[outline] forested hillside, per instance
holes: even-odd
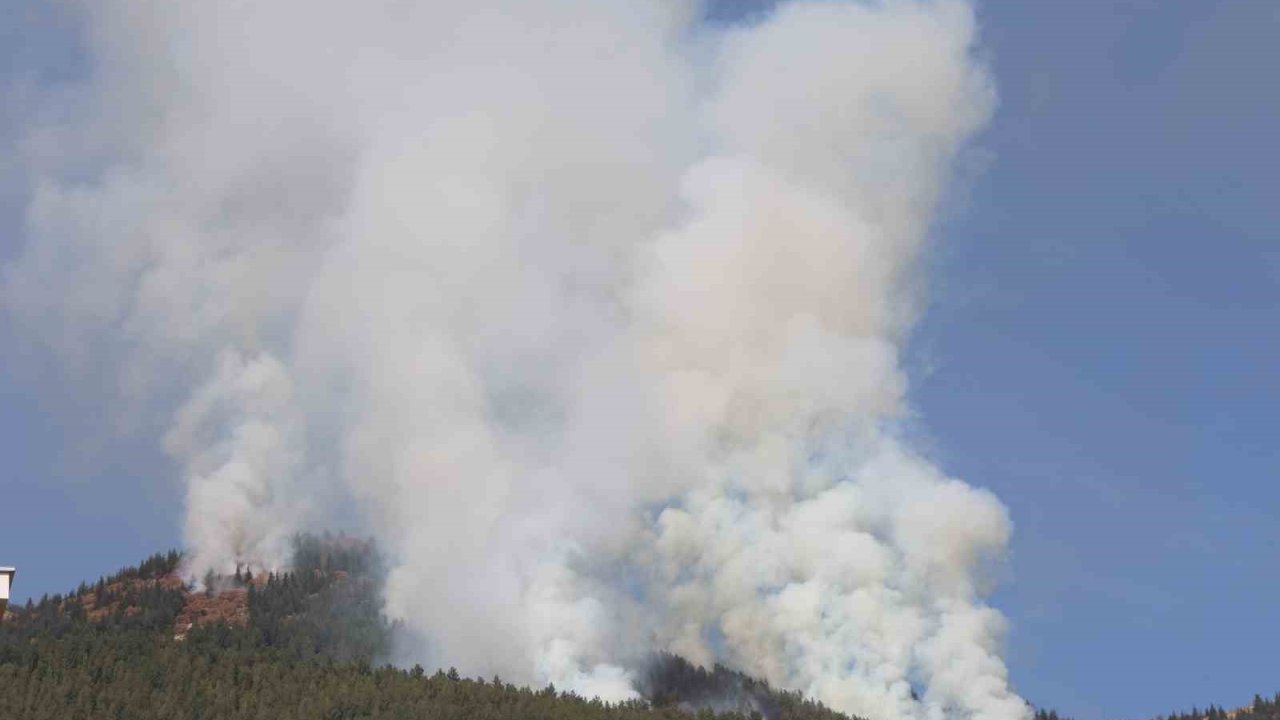
[[[205,578],[208,590],[192,591],[175,574],[181,558],[176,552],[161,555],[75,591],[14,608],[0,627],[0,684],[7,702],[0,705],[0,717],[28,720],[95,720],[113,718],[172,720],[191,718],[284,720],[357,718],[658,720],[662,718],[767,716],[772,720],[848,720],[842,715],[724,668],[707,671],[668,655],[655,659],[644,681],[651,700],[611,705],[546,688],[520,688],[497,679],[466,679],[451,671],[404,670],[376,664],[387,655],[393,627],[381,616],[378,603],[379,560],[372,545],[343,538],[304,537],[297,540],[294,570],[288,574],[262,576],[239,572],[228,578]]]
[[[232,577],[206,577],[204,590],[189,589],[178,576],[179,552],[164,553],[72,592],[14,608],[0,625],[0,719],[45,720],[155,719],[298,720],[365,718],[455,720],[687,720],[691,718],[766,718],[770,720],[850,720],[816,703],[721,666],[708,670],[671,655],[657,655],[637,680],[646,700],[612,705],[547,688],[520,688],[497,679],[464,679],[454,671],[402,670],[378,663],[389,654],[394,627],[381,615],[379,603],[380,561],[372,544],[341,537],[301,537],[296,540],[294,571],[277,576],[237,571]],[[1155,720],[1280,720],[1279,694],[1231,711],[1215,707],[1170,714]],[[1051,711],[1039,710],[1033,720],[1069,720]]]

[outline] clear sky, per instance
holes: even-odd
[[[994,120],[965,161],[930,254],[931,303],[910,348],[912,395],[920,439],[951,474],[992,490],[1009,506],[1017,531],[995,603],[1010,619],[1008,658],[1015,685],[1027,699],[1085,720],[1132,719],[1209,703],[1231,706],[1280,690],[1280,371],[1280,4],[1267,0],[1082,0],[1075,2],[982,1],[979,5],[983,45],[999,85],[1000,105]],[[13,374],[0,367],[0,564],[17,564],[16,599],[64,589],[179,542],[180,493],[154,443],[106,448],[67,438],[47,386],[59,382],[56,368]],[[85,72],[72,28],[41,3],[9,0],[0,32],[0,76],[8,98],[20,97],[22,83],[49,83]],[[0,260],[18,252],[23,195],[16,168],[0,152]],[[23,353],[14,335],[0,326],[0,363]],[[711,10],[716,19],[748,12],[757,5],[726,3]],[[0,106],[0,138],[12,142],[15,113]]]

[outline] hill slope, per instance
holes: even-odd
[[[370,543],[326,536],[297,538],[294,569],[290,574],[206,578],[207,592],[189,589],[178,575],[179,553],[161,554],[73,592],[12,608],[0,626],[0,683],[6,702],[0,704],[0,720],[98,720],[102,718],[257,720],[378,718],[450,720],[665,720],[757,718],[772,720],[851,720],[845,715],[721,666],[708,670],[671,655],[656,656],[638,681],[646,700],[612,705],[555,690],[516,687],[499,679],[466,679],[451,671],[404,670],[374,664],[388,654],[394,629],[381,614],[378,601],[380,562]],[[1216,708],[1164,715],[1158,720],[1280,720],[1279,694],[1234,710]],[[1068,720],[1042,709],[1033,720]]]
[[[427,718],[633,720],[721,716],[730,717],[768,716],[771,720],[849,720],[846,716],[721,667],[709,672],[671,656],[656,658],[644,680],[653,700],[611,705],[547,689],[520,688],[496,679],[464,679],[452,671],[429,675],[419,666],[407,671],[373,663],[387,654],[393,629],[381,615],[377,601],[378,558],[372,545],[344,538],[298,538],[294,572],[282,575],[205,578],[209,591],[193,591],[175,574],[181,557],[175,552],[160,555],[64,596],[47,597],[24,608],[13,608],[0,627],[0,685],[10,704],[0,706],[0,716],[35,720],[216,718],[220,719]]]

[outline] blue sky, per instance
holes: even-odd
[[[1264,0],[1128,0],[1045,3],[987,0],[979,4],[984,46],[998,83],[1001,107],[965,161],[930,255],[931,303],[909,349],[916,433],[949,473],[993,490],[1010,508],[1017,532],[995,603],[1011,620],[1008,657],[1015,685],[1026,698],[1082,719],[1140,718],[1193,705],[1231,705],[1280,690],[1280,630],[1275,599],[1280,593],[1280,376],[1280,96],[1280,5]],[[180,494],[155,447],[142,443],[101,453],[65,436],[49,387],[59,382],[56,368],[17,375],[0,369],[0,562],[19,565],[17,597],[59,591],[178,543]],[[70,26],[41,4],[19,2],[0,31],[0,76],[43,84],[84,71]],[[13,168],[0,158],[0,260],[17,252],[22,198]],[[733,3],[713,8],[717,17],[741,13],[759,4]],[[15,113],[0,108],[0,137],[11,138]],[[19,342],[0,326],[0,344]]]

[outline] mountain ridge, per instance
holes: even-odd
[[[555,689],[518,687],[500,679],[464,678],[451,668],[429,673],[419,665],[407,670],[378,663],[388,657],[395,625],[382,616],[379,595],[381,561],[373,544],[340,536],[300,536],[295,542],[293,570],[286,573],[242,573],[187,582],[178,552],[162,553],[64,595],[47,596],[14,609],[0,626],[0,683],[20,704],[0,707],[0,717],[10,710],[23,720],[96,718],[433,718],[654,720],[701,717],[783,720],[857,720],[720,666],[709,672],[670,655],[654,660],[642,679],[653,698],[611,704]]]
[[[183,578],[180,552],[161,553],[72,591],[13,606],[0,625],[0,687],[6,687],[10,706],[0,706],[0,716],[37,720],[120,718],[428,718],[642,720],[689,718],[736,720],[859,720],[719,664],[709,670],[667,653],[658,654],[636,677],[643,699],[611,704],[548,688],[516,687],[496,677],[469,679],[443,667],[430,676],[420,665],[406,670],[379,663],[389,657],[396,626],[382,616],[379,598],[381,560],[372,542],[330,535],[296,537],[293,571],[276,574],[237,569],[230,577],[208,576],[198,585]],[[1229,710],[1216,707],[1158,716],[1152,720],[1280,720],[1280,695]],[[1051,710],[1039,709],[1032,720],[1070,720]]]

